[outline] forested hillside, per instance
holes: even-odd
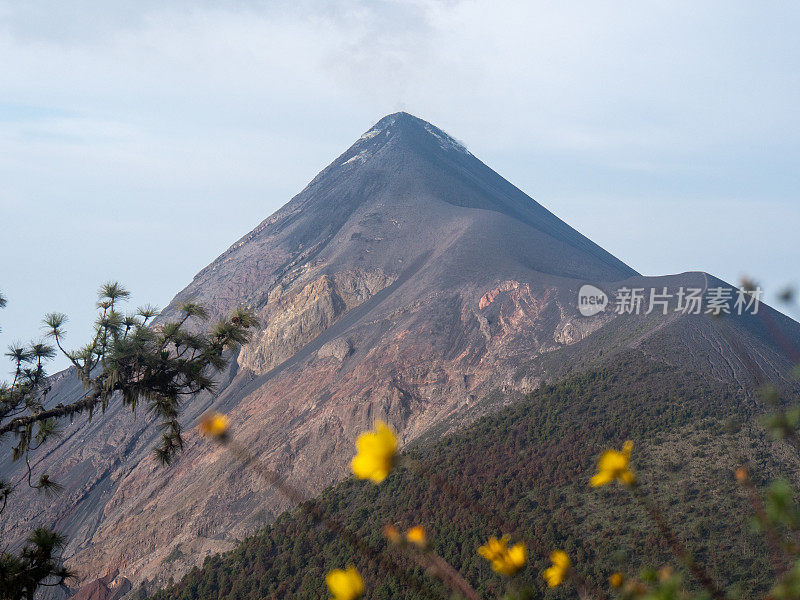
[[[447,598],[447,592],[382,540],[382,527],[389,522],[404,528],[421,523],[436,549],[488,598],[502,594],[501,579],[474,550],[491,535],[507,533],[528,543],[531,560],[524,577],[544,589],[540,576],[546,553],[556,546],[567,550],[578,570],[605,587],[608,574],[618,569],[632,574],[642,564],[657,565],[670,562],[666,547],[625,490],[615,487],[592,489],[587,485],[599,452],[628,438],[634,441],[633,463],[646,489],[662,506],[679,532],[719,581],[743,593],[764,587],[770,574],[762,539],[751,530],[749,505],[732,476],[739,460],[748,459],[757,483],[784,474],[796,479],[799,461],[779,443],[770,441],[754,418],[765,409],[734,388],[630,354],[611,367],[595,370],[541,389],[514,405],[436,443],[414,446],[405,453],[405,464],[379,486],[351,479],[331,488],[314,501],[328,515],[343,522],[373,547],[387,549],[408,567],[408,576],[399,578],[382,571],[315,523],[302,510],[287,514],[230,553],[210,558],[177,584],[156,594],[155,600],[301,598],[325,597],[324,572],[354,563],[366,577],[368,598],[420,598],[413,581],[423,581],[432,597]],[[547,593],[555,599],[570,592],[561,588]]]

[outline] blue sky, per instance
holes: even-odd
[[[70,340],[79,345],[88,332],[96,287],[105,280],[118,279],[134,291],[134,302],[166,304],[202,267],[300,190],[320,170],[384,114],[403,109],[431,121],[465,143],[476,156],[583,233],[644,274],[706,270],[733,282],[748,273],[772,290],[799,281],[800,110],[800,4],[795,2],[683,1],[508,2],[484,1],[199,2],[28,2],[0,2],[0,286],[10,303],[0,314],[0,345],[37,336],[42,315],[55,309],[71,315]]]

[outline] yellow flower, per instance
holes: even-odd
[[[621,451],[610,449],[605,451],[601,456],[598,462],[598,471],[591,479],[591,486],[596,487],[603,486],[616,480],[631,485],[635,483],[636,479],[629,467],[630,457],[633,445],[632,441],[626,441]]]
[[[424,547],[427,543],[425,531],[421,526],[415,526],[406,531],[406,539],[410,542],[420,547]]]
[[[510,576],[514,575],[517,571],[525,565],[527,557],[526,546],[521,542],[508,549],[507,545],[509,540],[508,536],[504,536],[500,539],[491,536],[486,544],[478,548],[478,553],[491,563],[492,567],[496,572]]]
[[[543,576],[549,587],[555,587],[561,584],[565,579],[570,566],[571,562],[567,554],[559,549],[551,553],[550,558],[553,565],[544,571]]]
[[[364,587],[362,578],[358,572],[354,567],[349,567],[345,570],[338,569],[329,572],[326,576],[326,584],[334,600],[354,600],[360,596],[363,592]]]
[[[388,540],[393,543],[398,543],[401,541],[401,537],[400,533],[396,527],[391,524],[387,524],[383,530],[384,536]]]
[[[357,455],[352,459],[351,466],[353,472],[358,478],[371,480],[375,483],[380,483],[387,477],[393,465],[397,444],[396,434],[383,421],[376,421],[375,430],[361,434],[357,440]]]
[[[217,438],[221,438],[226,435],[229,425],[229,420],[227,416],[217,412],[210,412],[201,417],[199,425],[199,430],[201,434],[207,437]]]
[[[623,574],[616,572],[609,577],[609,581],[612,587],[617,588],[621,587],[624,580]]]

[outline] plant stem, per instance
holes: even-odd
[[[630,486],[634,496],[655,523],[673,552],[684,564],[689,571],[715,600],[728,600],[726,595],[722,592],[702,565],[695,560],[671,528],[659,507],[644,494],[639,483],[634,481]]]
[[[435,598],[424,584],[411,574],[407,572],[390,557],[369,545],[342,523],[329,517],[316,503],[286,481],[280,474],[267,468],[252,454],[242,445],[228,438],[222,438],[222,442],[228,450],[244,464],[252,469],[283,495],[316,521],[322,524],[332,533],[340,538],[378,566],[389,572],[400,581],[411,586],[419,593],[428,598]]]
[[[767,543],[772,559],[775,574],[778,578],[786,571],[787,567],[785,557],[781,550],[781,544],[777,533],[770,523],[761,498],[756,488],[748,474],[746,474],[740,481],[747,493],[748,499],[755,514],[761,526],[764,531]]]
[[[468,496],[460,489],[430,470],[422,467],[419,461],[405,457],[405,462],[410,465],[413,470],[429,479],[432,485],[444,492],[463,505],[483,517],[494,527],[502,533],[514,533],[518,529],[499,516],[496,510],[492,510],[481,503],[474,500]],[[608,596],[601,590],[579,575],[574,569],[570,569],[571,578],[581,592],[591,595],[598,600],[607,600]],[[526,545],[547,561],[551,552],[539,544],[530,544],[525,539]]]
[[[430,549],[425,549],[413,553],[414,560],[422,567],[430,570],[440,579],[457,593],[461,594],[466,600],[481,600],[477,592],[461,574],[443,558]]]

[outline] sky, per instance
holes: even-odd
[[[9,303],[0,313],[0,347],[40,337],[41,316],[53,310],[70,315],[67,342],[79,346],[89,333],[98,285],[116,279],[132,290],[131,308],[148,302],[163,306],[203,267],[284,203],[383,115],[403,109],[435,124],[462,142],[479,158],[575,228],[642,273],[652,275],[703,269],[733,283],[748,274],[771,292],[799,282],[800,167],[800,4],[792,0],[755,3],[748,1],[630,1],[370,0],[263,2],[0,1],[0,289]]]

